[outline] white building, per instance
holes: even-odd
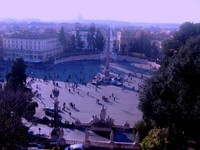
[[[83,49],[89,49],[87,39],[88,30],[76,30],[72,31],[72,36],[73,34],[76,38],[77,32],[79,32],[81,40],[83,43]]]
[[[6,60],[14,60],[17,58],[23,58],[25,61],[30,62],[43,62],[48,60],[51,58],[55,57],[63,52],[63,47],[58,40],[59,39],[55,36],[50,36],[37,34],[31,35],[27,35],[17,34],[19,35],[14,34],[16,35],[6,36],[8,37],[3,37],[3,59]]]

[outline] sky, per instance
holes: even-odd
[[[187,21],[196,23],[200,22],[200,0],[0,0],[0,19],[4,19],[8,18],[13,19],[39,19],[42,21],[64,21],[76,19],[81,16],[85,19],[98,20],[114,20],[134,22],[153,23],[183,23]]]

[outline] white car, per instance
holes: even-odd
[[[76,144],[72,145],[68,146],[70,147],[65,148],[65,150],[85,150],[84,145],[82,144]]]

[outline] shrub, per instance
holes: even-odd
[[[134,130],[133,128],[134,132],[133,130],[134,134],[136,134],[138,132],[140,136],[139,142],[140,141],[141,142],[147,135],[149,131],[151,128],[150,126],[146,124],[143,120],[141,120],[137,121],[134,125]]]
[[[166,129],[154,129],[150,130],[147,136],[143,139],[142,144],[142,150],[164,150],[165,148],[165,139],[167,138],[167,134]]]

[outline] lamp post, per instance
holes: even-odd
[[[52,92],[54,96],[54,127],[57,128],[58,126],[58,108],[59,100],[58,102],[59,90],[55,88],[52,90]]]

